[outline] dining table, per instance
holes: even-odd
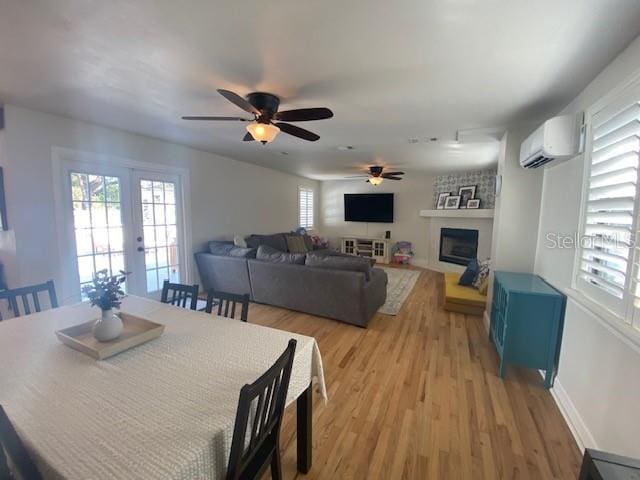
[[[130,295],[122,300],[121,311],[164,325],[165,329],[160,337],[104,360],[97,360],[60,342],[54,332],[98,318],[100,312],[86,303],[66,306],[0,322],[0,402],[45,478],[78,479],[224,479],[231,443],[240,389],[264,373],[284,351],[291,338],[297,341],[286,405],[296,402],[297,428],[297,469],[306,474],[312,463],[312,399],[314,390],[327,402],[327,397],[320,351],[314,338],[241,321],[177,307]]]

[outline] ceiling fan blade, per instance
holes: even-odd
[[[286,123],[276,123],[274,124],[284,132],[302,139],[309,141],[316,141],[320,138],[317,134],[296,126]]]
[[[219,93],[229,101],[237,106],[242,109],[248,112],[259,116],[261,113],[260,111],[245,99],[233,92],[227,90],[221,89],[217,89],[218,93]]]
[[[404,175],[405,173],[406,172],[396,171],[394,172],[386,172],[381,175],[386,176],[391,176]]]
[[[346,176],[343,178],[364,178],[370,176],[367,174],[362,174],[360,175]]]
[[[389,176],[383,176],[384,179],[393,180],[401,180],[404,178],[399,177]]]
[[[252,135],[248,132],[247,132],[243,138],[243,141],[247,142],[248,141],[254,141],[254,139]]]
[[[248,119],[237,117],[213,116],[183,116],[182,119],[185,120],[192,120],[215,121],[242,121],[246,122],[249,121],[253,121],[252,119]]]
[[[369,183],[370,183],[370,180],[368,179],[364,182]]]
[[[333,117],[333,113],[330,109],[322,107],[323,108],[311,108],[297,109],[277,112],[274,117],[276,120],[297,122],[295,121],[309,121],[325,119]]]

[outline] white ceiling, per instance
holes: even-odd
[[[381,163],[409,170],[433,172],[485,167],[496,163],[497,145],[491,144],[453,142],[457,129],[489,128],[545,118],[557,111],[592,80],[640,31],[640,1],[636,0],[347,0],[282,0],[186,1],[164,0],[74,0],[24,1],[0,0],[0,100],[42,111],[59,114],[185,144],[241,160],[313,178],[333,178],[347,175],[368,164]],[[214,114],[235,115],[242,112],[214,92],[219,87],[245,94],[259,89],[282,96],[281,109],[326,106],[335,111],[334,119],[298,124],[322,135],[318,142],[310,143],[282,134],[270,146],[242,142],[244,123],[181,122],[180,115]],[[337,146],[354,145],[353,151],[339,151]]]

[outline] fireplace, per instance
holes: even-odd
[[[439,261],[468,266],[469,261],[477,258],[478,236],[478,230],[450,228],[441,228],[440,233]]]

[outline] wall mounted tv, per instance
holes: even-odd
[[[344,194],[344,217],[345,221],[360,222],[383,223],[392,223],[394,220],[394,193],[381,193],[379,194]]]

